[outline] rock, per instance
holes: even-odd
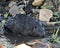
[[[33,48],[25,44],[21,44],[19,45],[18,45],[14,48]]]
[[[23,9],[24,5],[21,5],[17,6],[17,3],[13,1],[9,4],[10,10],[9,8],[9,12],[12,16],[16,16],[15,15],[20,13],[23,14],[25,13]]]
[[[14,17],[9,19],[8,19],[4,27],[4,28],[6,32],[4,32],[9,34],[13,32],[13,33],[22,35],[23,36],[45,36],[45,32],[44,27],[40,21],[36,20],[37,19],[30,17],[32,16],[28,16],[23,14],[19,14]],[[12,28],[13,28],[13,29],[12,30]]]
[[[40,9],[32,9],[33,13],[39,13]]]
[[[9,7],[11,8],[12,7],[15,5],[17,5],[17,3],[13,1],[11,1],[8,6]]]
[[[43,2],[45,0],[33,0],[35,1],[31,4],[34,6],[40,6]]]
[[[39,19],[42,21],[48,21],[49,23],[50,18],[53,17],[53,12],[51,10],[47,9],[40,9],[39,15]]]
[[[60,14],[60,7],[59,5],[58,10],[59,16]]]
[[[58,10],[60,13],[60,7],[59,5]]]
[[[24,8],[24,5],[20,5],[17,7],[21,8]]]
[[[15,15],[20,13],[19,8],[17,5],[17,3],[13,1],[11,1],[8,6],[9,7],[10,7],[9,12],[12,16],[16,16]]]
[[[9,12],[12,16],[16,16],[15,15],[20,13],[19,7],[18,6],[14,6],[10,8]]]
[[[52,48],[53,46],[53,44],[48,41],[49,39],[50,38],[45,38],[43,39],[36,39],[26,43],[28,44],[26,45],[32,46],[32,48]]]
[[[46,40],[42,41],[43,39],[39,41],[38,39],[37,42],[31,47],[36,48],[52,48],[52,43],[51,43],[47,41]]]
[[[25,12],[22,8],[20,9],[19,9],[21,14],[25,14]]]
[[[45,42],[45,45],[49,46],[48,45],[52,48],[53,46],[53,42],[52,44],[49,40],[51,39],[49,38],[45,38],[41,40],[44,44]]]
[[[37,43],[32,47],[35,48],[51,48],[49,47],[48,46],[43,44],[43,46],[41,43]]]
[[[26,43],[27,45],[31,46],[36,45],[34,44],[41,42],[37,39],[33,40],[32,40]]]

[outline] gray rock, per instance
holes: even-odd
[[[9,8],[10,6],[9,13],[14,16],[15,16],[15,15],[20,13],[19,7],[18,7],[16,2],[12,1],[11,1],[8,6]]]
[[[59,5],[58,10],[59,16],[60,14],[60,7]]]
[[[39,15],[39,19],[42,21],[46,21],[49,22],[50,18],[53,17],[53,12],[51,10],[47,9],[40,9]]]
[[[21,5],[17,6],[17,3],[13,1],[11,1],[8,6],[9,8],[10,6],[9,12],[12,16],[16,16],[15,15],[20,13],[23,14],[25,13],[23,9],[24,7],[24,5]]]
[[[20,13],[20,11],[18,7],[19,6],[14,5],[14,6],[10,8],[9,13],[14,16],[15,16],[15,15]]]
[[[8,6],[11,7],[15,5],[17,5],[17,3],[13,1],[11,1]]]
[[[33,48],[29,46],[23,43],[23,44],[18,45],[14,48],[25,48],[23,47],[28,48]]]
[[[4,33],[8,33],[8,34],[13,32],[14,33],[21,34],[19,35],[28,36],[26,35],[31,36],[29,35],[34,36],[45,36],[45,32],[44,27],[40,21],[38,22],[39,21],[29,16],[27,16],[23,14],[19,14],[17,15],[13,18],[8,19],[4,27],[4,29],[6,32]]]

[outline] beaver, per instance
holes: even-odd
[[[18,14],[14,17],[12,17],[8,19],[4,26],[4,28],[5,32],[3,32],[8,34],[12,33],[19,34],[25,36],[45,36],[45,30],[43,24],[38,20],[35,18],[30,17],[32,16],[28,16],[25,14]]]

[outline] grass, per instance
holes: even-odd
[[[50,41],[54,43],[60,43],[60,38],[58,37],[59,27],[55,33],[54,31],[51,37],[51,40]]]

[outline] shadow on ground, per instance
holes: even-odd
[[[12,44],[16,44],[14,45],[18,44],[25,43],[29,41],[34,40],[40,38],[41,40],[41,37],[37,37],[27,36],[23,36],[11,35],[5,35],[6,38],[10,40],[8,41]]]

